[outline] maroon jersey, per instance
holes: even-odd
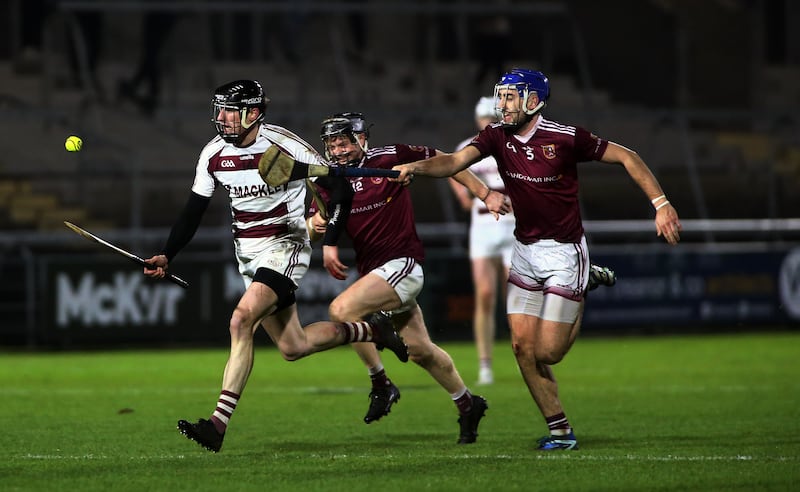
[[[515,238],[526,245],[542,239],[553,239],[560,242],[579,242],[583,233],[583,228],[579,208],[577,162],[600,160],[607,147],[608,142],[579,127],[564,125],[540,117],[530,133],[518,136],[499,124],[492,124],[480,132],[471,142],[480,152],[482,157],[491,156],[495,157],[508,194],[514,206],[516,219]]]
[[[424,262],[424,253],[422,244],[417,234],[410,193],[407,188],[398,183],[380,177],[348,178],[354,191],[354,195],[346,229],[353,243],[358,271],[361,276],[393,259],[404,257],[410,257],[420,264]],[[435,155],[435,148],[398,144],[369,149],[359,167],[391,169],[393,166],[425,159]],[[316,204],[312,203],[310,210],[311,215],[317,211]],[[327,199],[324,188],[320,194]]]

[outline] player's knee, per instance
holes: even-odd
[[[557,364],[559,362],[563,359],[565,355],[565,351],[560,349],[556,347],[538,347],[535,352],[535,357],[536,361],[549,365]]]
[[[346,303],[340,301],[337,297],[329,306],[329,317],[332,321],[341,322],[347,320]]]
[[[306,353],[296,346],[280,343],[277,346],[281,355],[285,361],[292,362],[296,361],[304,357]]]
[[[417,351],[413,352],[409,348],[409,360],[418,365],[424,368],[429,367],[433,359],[431,354]]]
[[[409,359],[416,364],[424,368],[430,367],[434,359],[433,343],[425,344],[420,344],[412,342],[406,339],[405,341],[408,347]]]
[[[284,360],[289,362],[293,362],[298,360],[304,357],[303,353],[299,351],[290,350],[280,350],[281,354]]]
[[[527,359],[531,360],[536,358],[536,348],[534,344],[527,341],[524,340],[512,342],[512,350],[516,358],[520,358]]]
[[[494,312],[493,308],[495,301],[495,294],[493,289],[486,287],[476,288],[476,301],[479,307],[488,312]]]
[[[233,312],[230,320],[229,327],[230,334],[232,339],[248,336],[252,336],[252,327],[255,321],[249,311],[240,307],[236,307]]]
[[[432,342],[428,342],[423,344],[409,344],[409,359],[424,369],[429,370],[436,367],[445,372],[449,372],[453,370],[454,366],[451,358],[441,349]]]

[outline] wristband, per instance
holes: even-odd
[[[668,200],[665,200],[657,206],[655,208],[656,212],[657,211],[666,205],[670,203]]]
[[[492,190],[490,189],[492,188],[487,188],[487,192],[485,196],[479,200],[486,202],[485,201],[488,197]]]
[[[664,199],[666,198],[665,194],[663,194],[651,200],[651,202],[655,207],[656,202],[657,202],[662,199]]]

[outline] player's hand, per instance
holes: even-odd
[[[669,244],[674,245],[680,241],[680,233],[682,227],[676,211],[671,204],[666,204],[656,211],[655,223],[658,236],[663,236],[664,238]]]
[[[144,275],[153,278],[161,278],[165,277],[169,262],[166,256],[162,254],[155,255],[150,258],[143,260],[148,264],[154,267],[151,269],[145,267],[143,270]]]
[[[499,220],[499,216],[512,212],[512,208],[510,200],[507,196],[499,192],[492,190],[491,189],[483,203],[492,214],[496,220]]]
[[[339,261],[338,246],[323,245],[323,264],[324,266],[331,276],[339,280],[344,280],[348,277],[346,271],[348,267]]]
[[[312,230],[320,234],[324,234],[327,228],[327,219],[323,218],[320,212],[315,213],[309,220],[309,224]]]
[[[392,167],[392,169],[400,172],[400,175],[396,178],[387,178],[391,181],[400,183],[404,186],[408,186],[413,181],[414,177],[413,168],[412,164],[403,164]]]

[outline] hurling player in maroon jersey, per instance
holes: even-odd
[[[330,305],[331,320],[360,319],[374,311],[390,312],[397,332],[401,334],[408,347],[409,358],[427,371],[451,396],[459,412],[460,433],[458,444],[475,443],[479,422],[488,407],[485,398],[471,394],[458,372],[449,354],[432,342],[425,325],[422,312],[416,301],[424,282],[422,264],[424,260],[423,247],[416,230],[410,192],[402,185],[384,178],[326,178],[317,179],[316,184],[320,189],[320,198],[327,205],[327,217],[322,216],[315,201],[310,209],[308,222],[312,240],[324,232],[323,247],[324,265],[334,278],[345,279],[347,267],[340,261],[336,241],[339,233],[344,230],[352,240],[359,278],[339,295]],[[367,149],[368,129],[361,113],[340,113],[323,121],[321,135],[327,158],[341,165],[388,169],[397,164],[414,161],[435,155],[438,151],[430,147],[399,144]],[[399,389],[389,380],[374,344],[353,344],[367,367],[372,380],[369,409],[364,419],[367,424],[389,413],[391,407],[400,397]],[[489,209],[497,214],[511,211],[505,196],[490,189],[471,172],[458,174],[457,178],[477,196],[482,197]],[[336,199],[329,199],[334,195],[343,195],[334,181],[345,179],[351,192],[347,199],[349,215],[341,215]]]
[[[536,441],[539,450],[558,450],[577,449],[578,444],[558,396],[558,386],[551,367],[562,360],[572,345],[578,333],[590,271],[589,257],[579,209],[577,164],[588,160],[621,165],[654,205],[656,233],[672,245],[679,243],[681,225],[676,211],[667,199],[659,183],[637,153],[618,144],[599,138],[585,129],[548,120],[541,113],[549,96],[549,81],[541,72],[525,69],[514,69],[502,76],[495,88],[495,106],[502,115],[500,122],[486,127],[464,148],[456,152],[393,167],[402,172],[396,181],[406,183],[416,174],[440,177],[450,176],[489,156],[495,157],[507,192],[514,206],[516,221],[514,250],[508,284],[507,307],[513,350],[523,377],[550,430],[550,434]]]
[[[474,290],[473,330],[479,362],[478,384],[484,385],[493,383],[492,358],[495,334],[495,308],[499,290],[498,283],[504,286],[507,282],[513,252],[515,219],[512,212],[498,218],[492,216],[482,202],[454,179],[450,177],[449,182],[462,208],[470,212],[469,229],[469,252]],[[471,171],[494,190],[504,192],[505,187],[494,157],[489,156],[470,166]],[[475,107],[475,121],[478,131],[499,120],[493,97],[481,97]],[[616,280],[614,271],[607,267],[591,264],[587,290],[592,290],[600,285],[613,286]],[[458,144],[457,151],[471,143],[474,135]]]

